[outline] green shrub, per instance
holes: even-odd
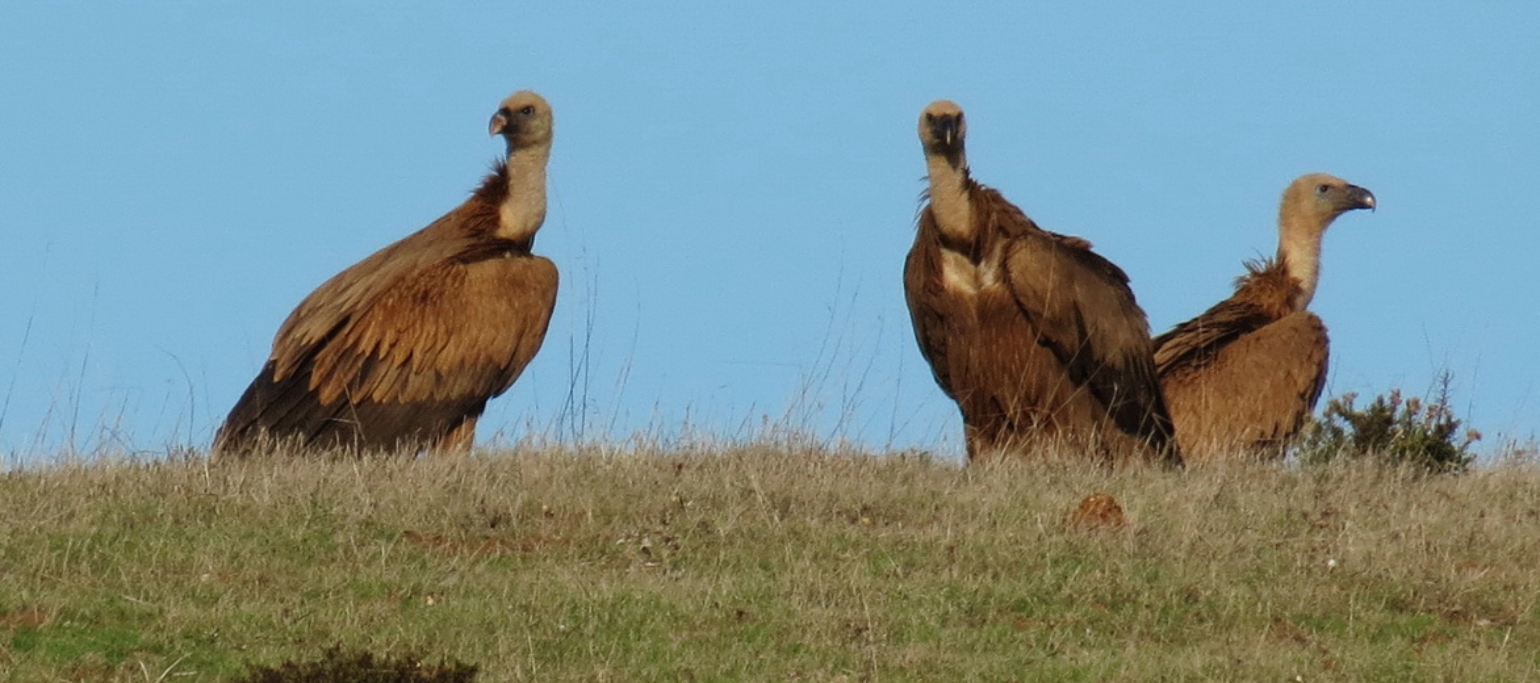
[[[1462,422],[1449,406],[1451,376],[1446,372],[1436,377],[1434,395],[1427,399],[1403,398],[1399,389],[1376,397],[1362,409],[1355,405],[1357,395],[1350,393],[1330,399],[1321,416],[1307,424],[1297,450],[1300,459],[1307,464],[1321,464],[1338,459],[1369,459],[1393,466],[1410,466],[1431,473],[1456,473],[1465,471],[1475,458],[1469,447],[1482,437],[1474,428],[1461,431]]]
[[[338,646],[326,650],[320,660],[298,663],[287,661],[275,667],[252,666],[249,674],[236,683],[472,683],[478,672],[478,667],[457,662],[434,665],[424,663],[412,656],[397,659],[388,657],[379,659],[367,652],[344,654]]]

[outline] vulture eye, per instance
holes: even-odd
[[[1316,191],[1319,194],[1323,195],[1328,193],[1330,189],[1329,185],[1323,184],[1317,186]]]
[[[526,116],[532,116],[535,112],[535,108],[531,105],[527,105],[518,111],[520,114]]]

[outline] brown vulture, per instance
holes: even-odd
[[[928,203],[919,214],[916,238],[905,263],[905,293],[918,344],[942,390],[960,406],[970,462],[1058,449],[1106,460],[1129,458],[1177,463],[1181,461],[1157,381],[1148,324],[1121,269],[1092,251],[1088,241],[1043,230],[998,192],[972,180],[963,150],[967,124],[957,104],[942,100],[928,105],[919,119],[919,133],[928,166]]]
[[[1229,457],[1278,457],[1314,408],[1324,385],[1328,362],[1328,335],[1322,320],[1306,309],[1317,288],[1323,232],[1341,214],[1350,210],[1375,208],[1375,196],[1368,190],[1327,174],[1309,174],[1296,179],[1284,192],[1279,213],[1279,244],[1275,259],[1247,263],[1247,274],[1237,279],[1235,294],[1155,339],[1155,359],[1180,444],[1190,461],[1207,461]]]
[[[504,136],[508,154],[465,202],[427,226],[333,276],[303,300],[277,331],[269,359],[229,414],[214,440],[214,455],[240,455],[262,450],[381,452],[465,452],[472,444],[476,422],[489,399],[507,391],[541,346],[554,307],[559,277],[553,262],[530,251],[546,213],[546,168],[553,136],[553,111],[540,95],[524,90],[505,99],[490,121],[490,134]]]

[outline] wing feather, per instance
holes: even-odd
[[[1276,319],[1262,308],[1246,300],[1233,297],[1215,305],[1197,317],[1174,327],[1154,340],[1156,366],[1162,376],[1184,367],[1200,366],[1214,357],[1218,350],[1247,334],[1260,329]]]
[[[993,219],[1004,223],[1000,230],[1013,236],[1006,253],[1005,272],[1019,308],[1038,331],[1038,343],[1050,349],[1063,365],[1073,383],[1087,388],[1104,407],[1109,417],[1124,432],[1141,437],[1163,451],[1172,440],[1172,429],[1155,370],[1146,316],[1138,305],[1126,274],[1115,264],[1091,251],[1088,241],[1043,230],[992,189],[975,195],[976,205],[986,206]]]
[[[922,212],[918,223],[916,239],[905,261],[904,278],[905,297],[919,350],[930,366],[935,380],[944,393],[955,400],[954,381],[948,357],[949,314],[941,279],[939,230],[931,209],[927,206]]]
[[[512,384],[543,340],[555,302],[557,276],[554,264],[542,257],[524,255],[487,259],[466,264],[450,262],[436,265],[397,285],[364,311],[318,354],[312,384],[323,396],[349,394],[360,400],[399,403],[432,400],[450,400],[468,395],[497,396]],[[378,362],[365,365],[367,358]]]
[[[1205,459],[1230,455],[1237,451],[1262,449],[1276,456],[1301,427],[1319,399],[1324,386],[1329,360],[1329,338],[1323,322],[1315,314],[1302,310],[1242,335],[1208,355],[1201,367],[1179,366],[1163,377],[1166,394],[1176,418],[1178,433],[1187,449]]]
[[[297,336],[280,338],[268,363],[232,411],[216,442],[240,443],[265,433],[296,439],[305,447],[356,445],[361,448],[392,448],[407,442],[422,443],[442,436],[463,420],[479,415],[488,399],[506,391],[537,352],[548,327],[558,285],[557,269],[550,261],[504,243],[502,251],[480,249],[479,258],[445,258],[402,276],[389,287],[336,286],[329,290],[348,300],[365,302],[352,310],[342,310],[313,295],[306,302],[320,301],[319,305],[298,308],[284,328]],[[321,320],[333,326],[319,334]],[[312,339],[310,344],[298,344],[298,338]]]

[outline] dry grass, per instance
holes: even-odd
[[[513,452],[455,462],[157,462],[60,465],[0,477],[0,681],[203,681],[235,678],[247,664],[316,657],[329,646],[475,663],[483,680],[972,680],[987,681],[1308,680],[1540,680],[1540,468],[1499,465],[1458,477],[1412,477],[1369,467],[1102,470],[1059,466],[956,467],[913,457],[875,457],[738,446],[708,451],[608,450]],[[1071,514],[1089,493],[1109,493],[1121,523],[1087,523]]]

